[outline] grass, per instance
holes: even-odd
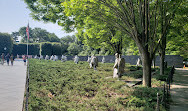
[[[120,81],[111,77],[113,74],[113,63],[104,63],[106,64],[99,63],[99,66],[96,71],[90,69],[88,63],[82,61],[75,65],[73,61],[67,61],[62,63],[61,61],[50,61],[30,59],[29,63],[30,65],[29,70],[30,68],[30,85],[29,108],[30,111],[94,111],[96,110],[101,111],[105,110],[106,111],[120,111],[124,110],[143,111],[151,111],[155,110],[156,106],[156,92],[162,94],[162,91],[158,88],[163,84],[156,79],[152,79],[152,84],[153,88],[147,88],[142,86],[136,87],[126,87],[126,83],[120,80]],[[136,71],[132,72],[130,70],[130,66],[127,66],[125,70],[127,75],[125,75],[121,78],[124,80],[133,80],[141,76],[137,76],[141,74],[141,70]],[[161,106],[161,110],[165,110],[163,106]]]

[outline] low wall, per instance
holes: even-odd
[[[165,61],[167,61],[167,65],[169,66],[173,66],[174,65],[176,67],[183,67],[183,57],[182,57],[178,55],[166,55],[165,57]],[[140,59],[140,56],[136,55],[132,55],[130,56],[122,56],[125,60],[126,63],[130,63],[132,65],[136,65],[136,63],[139,57]],[[105,62],[110,63],[114,63],[115,61],[115,56],[111,55],[107,55],[109,56],[105,56],[104,55],[105,59]],[[88,57],[89,56],[79,56],[80,61],[87,61]],[[156,58],[156,66],[159,66],[160,64],[160,59],[158,55]],[[74,56],[67,56],[67,60],[73,60]],[[101,62],[103,57],[103,56],[98,56],[97,57],[99,62]],[[61,56],[58,56],[59,59],[61,59]],[[43,57],[45,57],[44,55]]]
[[[178,55],[166,55],[165,57],[165,61],[167,61],[167,65],[169,66],[173,66],[174,65],[176,67],[183,67],[183,57],[182,57]],[[132,56],[122,56],[125,60],[126,63],[130,63],[132,65],[136,65],[136,63],[138,59],[140,56],[134,55],[130,55]],[[110,63],[114,63],[115,61],[115,56],[110,55],[108,56],[104,56],[105,58],[105,62]],[[80,61],[87,61],[88,57],[89,56],[79,56]],[[156,66],[159,66],[160,64],[160,59],[158,55],[156,58]],[[74,56],[67,56],[68,61],[69,60],[73,60]],[[97,57],[100,63],[102,60],[103,56],[97,56]]]

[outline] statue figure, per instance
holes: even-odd
[[[96,70],[96,68],[98,65],[98,58],[96,56],[92,55],[91,57],[90,68],[92,68],[93,66],[94,70]]]
[[[54,58],[53,54],[50,58],[50,60],[53,60]]]
[[[63,62],[67,61],[67,57],[63,55],[62,54],[61,61]]]
[[[58,56],[56,55],[55,54],[54,59],[53,61],[57,61],[58,60]]]
[[[121,55],[117,53],[116,52],[115,57],[116,57],[114,67],[113,65],[114,70],[113,74],[113,78],[121,78],[124,72],[125,64],[125,59],[120,57],[122,56]]]
[[[40,55],[39,60],[42,60],[43,59],[43,55]]]
[[[141,66],[141,59],[139,57],[136,64],[136,66]]]
[[[38,59],[38,57],[39,56],[35,55],[34,59]]]
[[[88,56],[88,58],[87,62],[90,63],[91,61],[91,57]]]
[[[46,54],[45,60],[49,60],[49,56],[47,55]]]
[[[74,61],[77,65],[79,61],[79,57],[77,55],[74,57]]]
[[[103,55],[102,62],[103,63],[105,63],[105,57]]]

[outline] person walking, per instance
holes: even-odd
[[[5,57],[4,58],[4,53],[2,53],[1,58],[1,64],[4,65]]]
[[[9,65],[10,56],[9,53],[8,53],[5,58],[6,58],[7,62],[8,67]]]
[[[23,55],[24,66],[25,64],[26,66],[26,55]]]
[[[14,58],[13,54],[11,54],[10,59],[12,67],[13,66]]]

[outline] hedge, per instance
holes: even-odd
[[[41,43],[40,46],[40,54],[43,55],[50,55],[48,56],[52,55],[52,43]]]
[[[8,54],[6,53],[11,53],[12,51],[13,46],[13,42],[11,38],[10,34],[4,33],[0,33],[0,54],[3,53]],[[6,47],[6,48],[5,49],[5,47]]]
[[[27,54],[27,44],[23,43],[24,44],[14,44],[13,48],[13,52],[11,52],[15,55],[18,55],[16,54],[21,55]],[[40,48],[40,44],[34,43],[29,43],[28,46],[28,50],[29,50],[28,54],[31,55],[39,55]]]
[[[48,56],[55,55],[61,55],[62,53],[61,48],[62,50],[61,45],[60,43],[45,42],[43,43],[29,43],[28,45],[29,49],[28,47],[29,51],[29,55],[41,55],[39,54],[46,55],[50,55]],[[15,55],[22,55],[27,54],[27,44],[25,43],[21,43],[23,44],[14,44],[13,47],[13,52],[11,52]]]
[[[52,46],[52,54],[55,55],[61,55],[62,54],[62,50],[61,45],[60,43],[53,43]]]

